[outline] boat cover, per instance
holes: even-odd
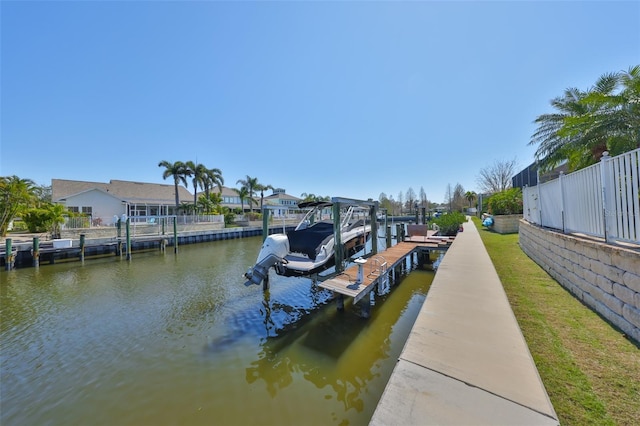
[[[317,222],[312,226],[304,229],[286,232],[289,241],[290,251],[306,254],[310,259],[315,260],[323,241],[329,237],[333,237],[333,224],[325,222]]]

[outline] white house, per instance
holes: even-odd
[[[139,216],[160,216],[176,214],[174,185],[112,180],[108,183],[52,179],[52,202],[65,205],[69,211],[90,215],[94,225],[112,225],[117,217],[121,217],[124,214],[134,219]],[[193,196],[184,186],[178,186],[179,203],[193,202]]]

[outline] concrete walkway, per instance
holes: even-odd
[[[502,285],[474,224],[468,221],[442,260],[428,294],[371,421],[371,426],[386,425],[558,425],[557,416],[550,401],[503,289]]]

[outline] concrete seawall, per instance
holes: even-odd
[[[442,261],[423,305],[369,425],[515,425],[558,425],[558,420],[503,289],[502,285],[474,224],[467,221]]]

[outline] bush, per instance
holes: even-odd
[[[442,215],[434,219],[433,222],[439,227],[439,231],[441,235],[448,236],[455,236],[457,233],[461,225],[466,221],[466,216],[459,212],[453,212],[448,214]]]
[[[500,215],[523,214],[523,207],[522,192],[520,188],[512,188],[492,195],[488,201],[488,208],[490,213],[494,215]]]

